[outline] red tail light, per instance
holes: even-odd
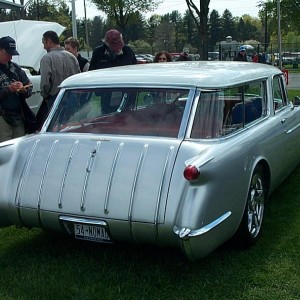
[[[186,167],[184,171],[184,175],[185,179],[189,181],[194,180],[195,180],[199,177],[200,173],[199,170],[194,166],[190,165]]]

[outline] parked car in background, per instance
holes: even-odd
[[[153,62],[155,56],[151,54],[142,54],[151,62]]]
[[[137,60],[138,64],[150,63],[153,62],[154,57],[149,54],[137,54],[135,55]]]
[[[40,94],[40,77],[39,72],[41,59],[46,52],[43,47],[42,38],[43,33],[49,30],[54,30],[59,36],[66,28],[55,22],[36,21],[28,20],[19,20],[17,21],[0,22],[0,28],[1,36],[10,36],[15,39],[17,48],[20,55],[13,57],[12,61],[16,62],[23,68],[33,85],[33,94],[27,101],[32,110],[36,113],[38,110],[42,101],[42,98]]]
[[[188,55],[189,59],[189,60],[193,61],[197,61],[200,60],[200,55],[198,54],[190,54]]]
[[[200,55],[198,54],[193,54],[187,53],[185,54],[189,61],[195,61],[200,60]],[[172,57],[172,61],[180,61],[180,55],[181,57],[182,53],[170,53],[171,57]]]
[[[180,55],[180,53],[170,53],[171,56],[173,61],[177,61],[179,59]]]
[[[282,58],[282,64],[285,65],[292,65],[300,63],[300,52],[283,52],[282,55],[281,60]],[[278,66],[279,64],[279,53],[274,53],[273,56],[274,61],[274,65]]]
[[[282,62],[284,65],[293,64],[296,62],[297,58],[296,56],[289,52],[283,52],[282,57]]]
[[[193,54],[194,58],[193,60],[200,60],[200,54]]]
[[[105,69],[87,72],[70,77],[63,82],[57,100],[39,133],[0,143],[0,226],[35,227],[62,232],[77,239],[97,242],[112,243],[116,241],[129,241],[135,243],[149,243],[180,248],[189,260],[196,260],[206,255],[234,236],[244,248],[253,245],[260,236],[268,197],[300,162],[300,108],[292,104],[287,97],[284,76],[278,68],[262,64],[238,62],[191,61],[181,63],[147,64]]]
[[[208,59],[209,61],[214,60],[219,60],[219,52],[215,51],[217,52],[208,52]]]

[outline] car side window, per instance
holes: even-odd
[[[191,138],[197,138],[204,139],[215,138],[225,136],[247,126],[266,116],[267,110],[266,99],[266,84],[265,80],[261,80],[222,90],[209,92],[207,91],[201,93],[198,103],[191,132]]]
[[[284,80],[283,75],[279,75],[281,76],[275,76],[273,79],[273,105],[275,112],[282,109],[283,108],[288,105],[288,101],[284,86]]]
[[[257,81],[249,83],[239,87],[239,94],[242,100],[238,103],[236,103],[232,109],[232,124],[239,124],[239,126],[244,127],[253,122],[265,116],[267,112],[266,93],[266,81]]]

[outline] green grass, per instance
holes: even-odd
[[[300,62],[298,65],[298,68],[295,69],[293,66],[294,65],[284,65],[284,68],[288,70],[290,74],[291,73],[299,73],[300,71]]]
[[[297,89],[287,89],[288,97],[289,100],[293,100],[295,96],[299,96],[300,98],[300,88],[299,90]]]
[[[80,242],[55,234],[46,233],[38,229],[28,230],[11,227],[0,229],[0,300],[34,300],[43,299],[50,300],[131,299],[160,299],[241,300],[300,300],[300,261],[299,257],[300,243],[300,166],[293,173],[275,192],[269,200],[266,210],[264,228],[261,238],[256,245],[249,250],[243,251],[230,244],[226,244],[205,258],[194,263],[187,261],[178,249],[168,249],[151,246],[124,244],[109,245]]]

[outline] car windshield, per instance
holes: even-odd
[[[189,91],[188,89],[161,89],[149,88],[145,89],[129,88],[96,88],[94,89],[80,89],[66,90],[64,95],[47,130],[49,132],[61,132],[107,134],[141,135],[150,136],[177,137],[179,130],[184,109]]]

